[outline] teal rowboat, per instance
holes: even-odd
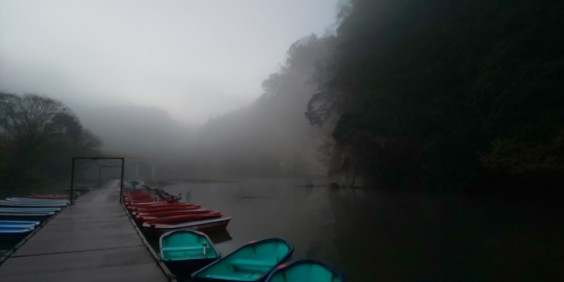
[[[294,249],[289,243],[282,239],[278,238],[269,238],[258,241],[252,241],[223,258],[207,266],[193,274],[191,277],[197,281],[263,281],[267,276],[275,267],[289,259]]]
[[[214,247],[209,237],[203,233],[190,230],[178,230],[164,233],[160,238],[159,242],[160,256],[171,272],[181,278],[189,278],[191,273],[217,260],[220,256]]]
[[[269,282],[298,282],[302,281],[315,282],[343,282],[344,280],[342,274],[332,267],[324,263],[310,259],[301,259],[293,262],[287,265],[283,264],[279,265],[275,271],[270,274],[266,281]]]

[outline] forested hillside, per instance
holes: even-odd
[[[318,38],[313,35],[295,42],[288,50],[288,59],[278,72],[270,75],[262,84],[264,93],[250,105],[245,108],[212,119],[200,130],[199,141],[193,156],[198,161],[199,168],[209,173],[213,171],[218,174],[266,176],[284,175],[325,174],[324,157],[320,150],[328,140],[329,132],[324,128],[318,128],[310,125],[304,115],[308,101],[318,90],[320,72],[325,69],[332,53],[331,40],[327,38]]]
[[[313,124],[320,124],[335,115],[339,117],[332,134],[336,143],[331,170],[333,175],[356,175],[372,183],[386,183],[407,187],[423,185],[432,189],[454,189],[487,180],[520,181],[558,180],[564,173],[564,99],[561,76],[564,62],[562,51],[564,47],[559,23],[563,16],[563,5],[558,1],[468,1],[354,0],[343,12],[344,16],[334,43],[336,47],[331,79],[321,82],[323,88],[309,103],[308,117]]]

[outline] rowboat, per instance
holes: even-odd
[[[213,210],[199,209],[180,209],[178,210],[167,211],[149,212],[142,212],[136,213],[135,218],[137,219],[141,219],[146,216],[161,217],[189,214],[198,214],[210,212]]]
[[[176,202],[179,200],[179,197],[172,196],[165,191],[160,189],[152,189],[146,186],[142,186],[144,190],[139,189],[127,191],[123,193],[124,201],[126,203],[136,203],[157,201]]]
[[[46,199],[52,199],[63,200],[68,198],[69,197],[68,195],[60,194],[32,194],[28,196],[29,198]]]
[[[183,230],[176,230],[164,234],[160,237],[159,242],[160,256],[170,271],[176,275],[185,278],[189,278],[190,274],[206,265],[210,264],[220,257],[219,253],[215,249],[210,238],[206,235],[197,231]]]
[[[0,207],[63,207],[67,205],[67,204],[62,203],[44,202],[45,201],[39,202],[17,202],[5,200],[0,200]]]
[[[143,221],[149,224],[173,224],[177,223],[193,221],[213,218],[217,218],[221,217],[221,213],[213,211],[211,212],[197,214],[175,215],[176,216],[159,217],[149,216],[143,217]]]
[[[24,237],[31,232],[34,228],[35,227],[0,227],[0,241],[18,240]]]
[[[0,220],[5,220],[26,221],[42,221],[55,214],[55,212],[32,212],[28,213],[8,212],[0,212]]]
[[[46,207],[48,208],[42,207],[0,207],[0,212],[11,212],[26,213],[31,212],[29,213],[38,212],[57,212],[61,210],[61,208],[55,207]]]
[[[70,204],[68,200],[63,200],[41,199],[25,197],[10,197],[5,199],[8,200],[6,201],[25,203],[53,203],[66,205]]]
[[[201,206],[196,204],[187,204],[183,205],[178,205],[162,206],[142,207],[137,207],[129,208],[127,209],[134,213],[143,212],[161,212],[177,210],[182,209],[186,210],[189,209],[197,209],[201,208]]]
[[[157,207],[169,206],[184,205],[190,205],[190,203],[178,202],[155,201],[154,201],[150,202],[141,202],[125,203],[127,207],[138,207],[142,208]]]
[[[13,221],[1,220],[0,223],[0,227],[20,227],[35,228],[41,222],[37,221]]]
[[[156,201],[154,200],[143,202],[136,202],[132,201],[124,200],[124,202],[126,205],[127,206],[139,206],[156,205],[169,204],[180,203],[178,202],[170,202],[159,200]]]
[[[191,203],[177,202],[155,201],[151,201],[149,202],[125,202],[126,206],[131,207],[152,207],[167,206],[182,205],[186,205]]]
[[[8,220],[0,220],[0,225],[5,224],[13,224],[18,225],[16,224],[21,224],[25,225],[32,224],[36,226],[40,224],[40,221],[26,221]]]
[[[172,230],[187,229],[200,231],[206,233],[225,230],[228,224],[232,217],[223,216],[218,218],[206,219],[180,223],[176,224],[157,224],[144,222],[141,226],[143,227],[146,233],[154,238],[159,238],[162,234]]]
[[[283,264],[279,265],[276,270],[271,273],[266,280],[268,282],[297,282],[301,281],[318,282],[340,282],[344,281],[342,274],[334,268],[322,262],[310,259],[302,259],[293,262],[287,265]]]
[[[223,258],[207,266],[192,274],[192,278],[196,279],[196,281],[264,281],[269,273],[280,264],[286,261],[290,257],[293,252],[293,247],[283,239],[277,238],[269,238],[258,241],[252,241]]]

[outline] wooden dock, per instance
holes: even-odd
[[[142,241],[119,202],[119,188],[117,182],[92,191],[80,197],[73,206],[68,207],[57,215],[15,252],[0,267],[0,281],[6,282],[15,281],[163,281],[169,280]]]

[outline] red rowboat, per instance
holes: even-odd
[[[185,222],[201,220],[205,219],[218,218],[222,216],[220,212],[207,212],[209,213],[197,214],[182,215],[163,217],[153,217],[149,216],[143,217],[144,222],[151,225],[160,224],[170,224],[181,223]]]
[[[143,223],[142,226],[148,233],[158,237],[164,233],[172,230],[181,229],[191,229],[200,231],[205,232],[212,232],[217,231],[224,230],[227,226],[232,217],[222,216],[222,217],[210,219],[206,219],[175,224],[165,224]]]
[[[147,212],[137,213],[135,216],[136,219],[140,219],[143,217],[147,216],[162,217],[179,215],[188,214],[199,214],[203,213],[214,212],[211,210],[200,209],[196,210],[176,210],[172,211],[156,212]]]
[[[192,210],[201,208],[201,206],[200,205],[192,204],[188,204],[190,205],[174,206],[170,206],[150,207],[138,207],[130,208],[129,210],[136,213],[145,212],[161,212],[179,210],[187,210],[192,209]]]

